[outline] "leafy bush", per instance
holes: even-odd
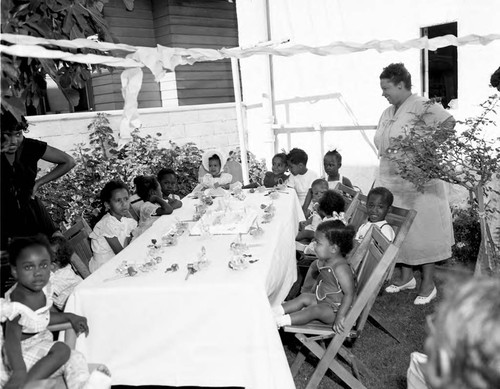
[[[480,246],[481,240],[481,233],[479,219],[476,207],[472,207],[464,209],[456,207],[452,208],[453,223],[453,227],[455,238],[455,244],[452,248],[453,259],[457,262],[465,266],[473,267],[476,261]]]
[[[132,131],[132,139],[119,150],[108,120],[105,114],[99,113],[94,121],[89,125],[90,135],[90,146],[79,143],[73,153],[77,164],[75,168],[55,182],[51,182],[40,189],[39,195],[46,205],[55,223],[71,226],[78,217],[84,217],[92,226],[96,221],[101,209],[99,194],[104,185],[109,181],[118,179],[124,181],[133,191],[133,179],[138,175],[155,175],[161,167],[170,167],[176,170],[179,176],[179,190],[181,195],[185,195],[191,192],[197,182],[198,169],[203,151],[191,143],[180,146],[171,141],[169,149],[159,147],[157,138],[149,135],[141,136],[138,130]]]
[[[179,195],[184,196],[191,192],[198,182],[198,171],[201,164],[203,150],[199,149],[194,143],[188,143],[180,146],[171,141],[169,148],[160,147],[158,138],[149,135],[141,136],[139,130],[134,130],[131,135],[131,140],[119,149],[108,120],[105,114],[99,112],[95,119],[88,127],[90,145],[78,144],[74,152],[76,167],[55,182],[51,182],[41,188],[38,194],[47,207],[54,221],[60,225],[67,227],[73,224],[80,217],[84,217],[92,226],[96,223],[101,211],[100,192],[106,183],[112,180],[123,180],[133,192],[133,179],[139,175],[155,175],[163,167],[173,168],[178,173]],[[264,161],[258,161],[252,153],[248,152],[250,179],[254,181],[259,180],[266,168]],[[239,149],[230,153],[231,158],[240,161]]]
[[[249,177],[250,183],[256,182],[260,184],[262,183],[263,177],[267,170],[266,165],[264,159],[258,160],[255,155],[251,152],[247,150],[247,157],[249,172]],[[231,159],[241,163],[241,151],[239,147],[237,147],[236,150],[230,151],[229,155],[229,159]]]

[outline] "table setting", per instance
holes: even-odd
[[[80,284],[68,301],[67,310],[87,317],[91,330],[88,338],[79,337],[76,348],[83,352],[91,363],[105,363],[112,371],[114,384],[137,385],[154,385],[241,386],[249,388],[295,387],[269,305],[283,302],[296,277],[294,239],[302,214],[295,191],[287,188],[283,192],[264,190],[228,192],[218,197],[184,197],[182,207],[170,215],[163,216],[121,252]]]

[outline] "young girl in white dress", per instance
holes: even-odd
[[[130,215],[129,209],[130,205],[129,200],[129,191],[127,186],[123,182],[117,181],[110,181],[104,187],[101,192],[100,197],[107,212],[95,226],[90,236],[93,253],[93,257],[89,263],[89,268],[92,273],[113,257],[129,244],[132,238],[132,232],[137,228],[137,223]]]
[[[108,369],[101,364],[91,375],[84,357],[79,351],[72,350],[64,343],[54,341],[52,333],[46,328],[50,324],[57,324],[69,321],[77,334],[85,333],[87,335],[89,331],[86,318],[70,313],[52,311],[52,289],[49,281],[52,257],[50,245],[46,237],[42,235],[31,237],[15,238],[9,246],[8,252],[11,271],[17,282],[0,300],[1,306],[0,317],[3,325],[0,329],[0,346],[2,350],[2,361],[0,365],[0,387],[5,388],[40,387],[41,383],[33,382],[63,375],[68,389],[94,389],[109,388],[111,383]],[[5,328],[5,340],[1,332],[1,328]]]

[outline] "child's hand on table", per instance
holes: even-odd
[[[66,315],[77,335],[77,336],[82,333],[84,333],[86,337],[87,335],[88,337],[89,329],[86,318],[75,314],[69,313],[66,314]]]

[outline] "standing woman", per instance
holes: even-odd
[[[401,62],[385,67],[380,76],[380,85],[384,96],[391,105],[382,113],[374,139],[380,158],[379,174],[376,185],[388,188],[394,195],[394,206],[417,210],[417,214],[412,226],[399,252],[398,262],[402,263],[401,277],[385,289],[389,293],[396,293],[405,289],[415,289],[414,267],[421,266],[422,276],[418,295],[414,301],[415,306],[426,304],[436,297],[437,291],[434,282],[434,263],[451,257],[451,247],[454,242],[451,213],[444,183],[439,180],[432,180],[425,184],[423,193],[418,191],[412,183],[399,176],[396,163],[389,160],[388,156],[391,146],[391,138],[404,134],[404,128],[413,126],[417,115],[427,113],[421,117],[427,125],[440,123],[441,126],[453,128],[455,124],[454,118],[439,104],[425,105],[428,100],[411,92],[411,75]]]
[[[73,158],[61,150],[52,147],[41,141],[24,137],[23,132],[27,130],[28,124],[23,116],[20,123],[9,111],[1,112],[1,133],[2,137],[1,162],[1,249],[6,250],[9,239],[18,236],[30,236],[40,232],[48,236],[53,235],[58,230],[40,199],[36,197],[36,192],[41,186],[58,178],[65,174],[75,166]],[[57,165],[54,169],[37,179],[38,165],[40,159]]]

